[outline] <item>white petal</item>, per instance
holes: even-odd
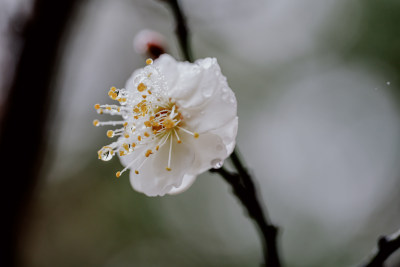
[[[173,187],[168,193],[168,194],[175,195],[181,193],[185,191],[193,184],[196,179],[196,175],[188,175],[188,174],[184,176],[183,180],[181,185],[177,187]]]
[[[159,58],[155,60],[153,64],[160,70],[164,77],[166,84],[167,82],[168,88],[173,88],[178,81],[179,76],[178,69],[178,63],[174,58],[167,54],[162,54]]]
[[[175,139],[173,142],[173,149],[171,155],[171,171],[167,171],[166,168],[168,166],[169,150],[169,141],[157,152],[156,152],[148,158],[146,163],[139,169],[139,174],[135,174],[133,168],[131,172],[130,177],[131,183],[135,190],[142,192],[149,196],[162,196],[171,191],[172,187],[179,187],[182,183],[183,178],[188,168],[193,164],[194,158],[194,152],[190,148],[183,144],[178,144]]]
[[[193,86],[185,89],[192,92],[191,94],[180,93],[185,97],[176,96],[177,91],[175,87],[173,96],[177,101],[178,105],[183,109],[187,117],[186,123],[191,131],[196,131],[200,133],[216,129],[226,124],[236,117],[237,111],[237,104],[235,96],[233,92],[229,87],[224,76],[223,76],[216,60],[208,58],[196,62],[202,70],[201,80],[198,82],[197,86]],[[184,92],[182,88],[179,92]],[[197,80],[192,78],[193,81]]]
[[[218,162],[222,162],[226,159],[228,155],[227,151],[226,146],[223,141],[218,135],[208,133],[200,135],[198,139],[190,138],[184,140],[185,143],[192,148],[195,152],[195,160],[192,168],[188,169],[188,174],[196,175],[201,173],[212,168]]]
[[[210,132],[211,133],[215,134],[221,137],[226,147],[227,153],[229,155],[232,153],[236,144],[236,139],[238,127],[238,117],[235,117],[235,118],[223,126]]]

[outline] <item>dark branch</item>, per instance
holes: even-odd
[[[263,210],[257,197],[257,194],[253,183],[250,176],[246,175],[250,181],[245,182],[240,174],[230,172],[223,168],[218,169],[211,169],[210,172],[220,174],[224,179],[227,182],[231,185],[233,192],[247,210],[249,216],[256,224],[261,233],[263,246],[263,253],[266,266],[275,267],[281,266],[277,248],[276,241],[278,230],[275,226],[269,223],[264,215]],[[250,189],[244,185],[251,183],[252,189]],[[244,171],[243,167],[240,163],[242,171]]]
[[[169,5],[173,13],[176,23],[176,27],[175,31],[181,48],[181,50],[186,60],[191,62],[194,60],[192,54],[189,36],[189,31],[187,25],[186,20],[179,5],[178,0],[161,0]]]
[[[50,102],[53,94],[51,83],[55,72],[58,53],[63,33],[74,7],[76,1],[72,0],[53,1],[49,0],[36,0],[33,7],[32,14],[20,34],[23,44],[13,79],[2,113],[0,140],[0,149],[3,153],[2,160],[2,184],[0,198],[0,207],[3,225],[0,251],[0,266],[17,266],[21,264],[20,245],[24,230],[27,225],[27,213],[29,205],[32,201],[33,192],[38,180],[38,176],[43,157],[47,134],[46,127]]]
[[[374,254],[371,258],[369,262],[361,266],[366,267],[383,267],[385,262],[394,252],[400,248],[400,229],[399,231],[390,236],[386,237],[384,236],[379,238],[378,243],[378,247]]]

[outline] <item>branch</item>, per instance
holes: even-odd
[[[248,180],[246,183],[240,174],[230,172],[223,168],[218,169],[211,169],[210,172],[220,174],[224,179],[227,182],[231,185],[233,192],[247,210],[249,216],[256,224],[261,233],[263,248],[263,253],[265,262],[265,266],[273,267],[277,267],[281,266],[277,248],[276,241],[278,230],[275,226],[268,222],[268,221],[264,214],[256,193],[255,188],[250,176],[245,172]],[[250,183],[254,189],[250,189],[244,185]],[[243,168],[243,165],[239,165]]]
[[[390,236],[387,237],[383,236],[379,238],[378,243],[378,247],[376,251],[374,251],[374,255],[371,258],[369,262],[364,265],[361,266],[366,267],[383,267],[384,262],[397,250],[400,248],[400,230]]]
[[[193,59],[189,37],[189,32],[186,20],[179,5],[178,0],[160,0],[162,1],[169,5],[173,13],[176,23],[176,27],[175,31],[183,54],[185,59],[190,62],[194,60]]]

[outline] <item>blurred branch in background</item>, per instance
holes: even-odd
[[[169,5],[173,13],[176,23],[176,27],[175,31],[183,54],[185,59],[191,62],[193,61],[192,49],[191,48],[189,34],[190,36],[190,32],[187,25],[185,16],[184,16],[182,11],[177,0],[159,0]]]
[[[397,231],[397,232],[392,235],[387,237],[384,236],[378,239],[378,245],[377,249],[372,257],[369,262],[364,265],[361,266],[366,267],[380,267],[384,266],[384,262],[397,250],[400,248],[400,230]]]
[[[2,114],[0,140],[0,149],[4,152],[2,158],[3,174],[3,182],[0,202],[1,212],[3,219],[0,266],[17,266],[22,265],[20,251],[23,232],[26,227],[28,213],[35,187],[39,179],[38,175],[42,164],[43,155],[46,147],[48,113],[54,91],[51,85],[57,70],[59,51],[63,34],[77,1],[71,0],[56,1],[46,0],[36,0],[33,4],[33,9],[20,34],[22,47],[8,95],[5,100]]]
[[[230,158],[238,173],[233,173],[229,172],[223,168],[217,169],[211,169],[210,172],[217,173],[221,175],[232,187],[234,193],[247,210],[248,214],[258,226],[262,236],[263,250],[265,266],[274,267],[279,267],[281,264],[278,252],[276,239],[278,231],[278,228],[271,223],[268,217],[264,214],[260,200],[258,199],[256,189],[254,185],[253,179],[246,168],[244,166],[235,148]],[[161,0],[169,5],[173,12],[176,23],[176,32],[180,46],[186,60],[193,62],[193,60],[189,38],[189,27],[187,26],[185,18],[177,0]]]

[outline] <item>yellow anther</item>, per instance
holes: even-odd
[[[136,143],[132,143],[131,147],[132,145],[133,149],[136,145]]]
[[[114,101],[118,96],[118,94],[114,92],[111,94],[111,97]]]
[[[95,104],[94,107],[96,110],[100,109],[100,104]]]
[[[126,102],[128,100],[126,98],[122,98],[117,101],[121,102]]]
[[[142,95],[143,98],[145,99],[147,96],[146,95]]]
[[[119,156],[124,156],[125,154],[126,153],[122,150],[119,151]]]
[[[157,122],[153,122],[152,126],[157,127],[159,126],[159,123]]]
[[[110,138],[112,138],[114,136],[114,132],[112,130],[108,130],[107,132],[107,136]]]
[[[109,106],[105,108],[108,110],[111,110],[111,107]]]
[[[152,121],[156,118],[154,116],[150,116],[149,122],[150,121]]]
[[[156,149],[157,152],[159,149],[159,145],[157,145],[155,149]]]
[[[195,132],[194,133],[194,138],[198,138],[199,137],[199,133]]]
[[[112,87],[111,86],[110,91],[115,92],[116,91],[116,87]]]
[[[148,94],[152,94],[153,93],[149,90],[148,89]]]
[[[94,126],[99,126],[99,120],[94,120],[93,123]]]
[[[153,63],[153,60],[151,58],[147,58],[149,59],[146,59],[146,64],[149,65]]]
[[[183,142],[180,140],[178,140],[177,143],[179,143],[179,144]]]
[[[116,171],[116,176],[118,179],[121,175],[121,172],[119,171],[117,173]]]
[[[144,132],[144,136],[147,137],[149,137],[150,136],[148,132]]]
[[[117,110],[119,113],[121,111],[120,107],[118,107]]]
[[[144,112],[148,111],[147,110],[147,106],[146,105],[142,105],[141,107],[141,111]]]
[[[137,141],[141,141],[141,139],[142,139],[140,135],[139,135],[137,139],[139,140]]]
[[[148,149],[150,150],[147,150],[145,156],[148,157],[149,157],[152,153],[153,155],[152,150]]]
[[[113,92],[110,90],[108,93],[109,96],[112,97]]]
[[[174,121],[168,117],[164,119],[162,123],[163,125],[166,129],[170,129],[174,127],[175,125]]]
[[[137,170],[135,170],[135,174],[139,174],[139,171]]]
[[[171,171],[171,168],[167,167],[166,168],[167,171]]]
[[[99,109],[99,113],[98,111],[99,114],[103,114],[103,109]]]
[[[145,121],[144,124],[146,127],[151,127],[152,125],[150,121]]]
[[[125,122],[123,125],[125,128],[128,124],[128,122]]]
[[[157,134],[157,130],[153,130],[153,134]]]
[[[129,151],[129,145],[125,143],[121,146],[123,146],[125,150]]]
[[[140,83],[137,88],[138,91],[141,92],[142,92],[147,89],[147,87],[144,83]]]
[[[135,107],[133,110],[133,112],[138,113],[140,112],[139,108]]]
[[[134,117],[134,119],[138,120],[136,119],[140,118],[136,115]]]
[[[129,134],[125,133],[124,136],[125,138],[129,138]]]

